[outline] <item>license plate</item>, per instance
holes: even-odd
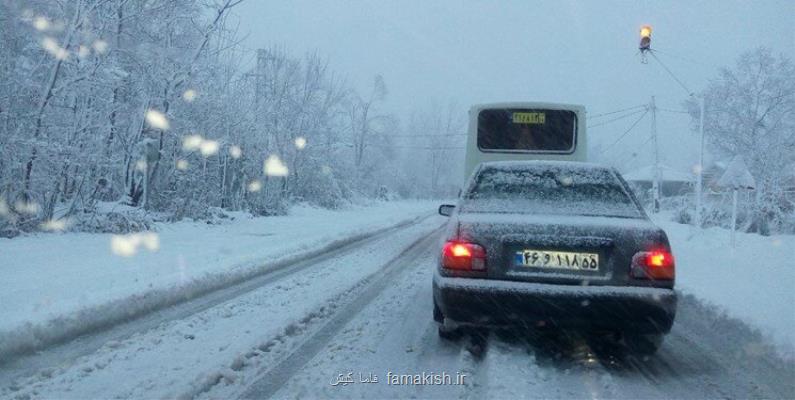
[[[594,253],[566,252],[526,249],[515,253],[515,264],[522,266],[541,268],[564,269],[594,271],[598,271],[599,267],[599,255]]]

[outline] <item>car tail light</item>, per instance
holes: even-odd
[[[443,247],[442,262],[442,266],[446,269],[463,270],[484,271],[486,268],[486,250],[481,246],[476,244],[457,241],[447,241]]]
[[[631,273],[632,277],[644,279],[665,280],[673,280],[675,277],[675,263],[673,255],[666,251],[654,250],[656,251],[637,252],[632,259]]]

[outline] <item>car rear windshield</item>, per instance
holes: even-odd
[[[632,218],[642,218],[643,215],[619,179],[610,170],[598,169],[552,168],[535,169],[500,169],[488,168],[481,171],[465,196],[461,212],[491,212],[601,216]]]
[[[480,112],[478,116],[478,134],[477,138],[478,146],[482,151],[541,152],[570,153],[574,151],[577,122],[576,114],[572,111],[568,110],[536,109],[487,109]]]

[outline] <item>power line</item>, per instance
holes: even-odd
[[[624,131],[616,141],[606,149],[600,153],[600,156],[603,155],[614,148],[624,137],[634,129],[637,125],[645,116],[648,112],[650,110],[646,109],[642,115],[625,131]]]
[[[686,110],[682,110],[670,109],[665,108],[657,107],[658,110],[675,113],[689,114],[690,113]]]
[[[642,109],[629,113],[625,114],[615,118],[595,124],[589,125],[587,125],[587,128],[593,128],[601,126],[627,118],[637,114],[644,113],[644,116],[648,109]]]
[[[654,52],[662,54],[672,58],[679,59],[679,60],[707,67],[714,67],[714,66],[706,64],[707,63],[700,62],[693,59],[674,54],[673,53],[666,50],[667,51],[662,51],[657,48],[656,48],[652,50]]]
[[[656,56],[655,51],[650,50],[651,55],[678,84],[689,94],[687,95],[692,95],[693,93],[667,66]]]
[[[640,104],[642,105],[638,105],[619,110],[605,113],[590,115],[587,116],[587,119],[598,118],[604,116],[615,114],[639,108],[643,108],[647,106],[646,104]]]
[[[638,147],[639,149],[648,144],[654,137],[650,134]],[[611,157],[608,163],[613,163],[623,154],[619,153],[612,157]]]
[[[637,147],[641,148],[650,142],[653,138],[653,136],[652,135],[648,135],[650,136],[642,143]]]
[[[641,149],[646,145],[653,139],[653,135],[650,134],[643,143],[641,143],[638,147],[638,149]],[[617,158],[621,156],[621,152],[609,159],[608,163],[611,164],[616,161],[617,161]]]

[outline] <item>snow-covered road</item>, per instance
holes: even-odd
[[[442,218],[430,217],[348,245],[335,253],[295,263],[246,284],[235,286],[115,327],[9,363],[0,362],[0,398],[269,398],[382,398],[386,397],[445,398],[791,398],[795,393],[795,365],[779,357],[767,339],[738,320],[728,318],[689,295],[682,297],[675,326],[658,355],[643,359],[627,354],[612,344],[571,332],[473,331],[454,343],[438,340],[431,316],[431,278]],[[448,374],[450,385],[395,385],[391,378],[407,374]],[[350,374],[353,383],[334,384]]]
[[[207,397],[241,396],[247,398],[381,398],[618,398],[790,398],[795,392],[793,363],[779,360],[761,336],[740,322],[722,317],[690,295],[682,297],[676,326],[657,355],[643,359],[627,354],[615,344],[571,332],[529,332],[525,330],[475,331],[456,342],[440,341],[430,316],[431,278],[435,258],[433,241],[426,241],[418,251],[405,257],[405,269],[399,278],[363,309],[356,304],[341,311],[356,313],[346,324],[329,323],[333,328],[308,337],[288,361],[250,372],[240,385],[219,385]],[[389,377],[406,374],[424,376],[444,373],[452,377],[452,385],[396,385]],[[350,372],[354,384],[332,385],[341,377],[346,378]],[[456,385],[456,377],[464,374],[463,385]],[[379,378],[379,383],[366,382],[372,375]]]

